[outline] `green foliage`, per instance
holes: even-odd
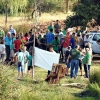
[[[7,77],[11,76],[9,77],[13,76],[13,73],[9,72],[9,68],[6,69],[2,67],[5,67],[1,65],[0,68],[0,97],[1,99],[0,100],[18,100],[18,98],[20,94],[19,87],[17,83],[12,81]]]
[[[17,15],[17,17],[19,13],[22,13],[27,14],[27,13],[31,15],[31,14],[34,10],[34,0],[0,0],[0,14],[4,14],[6,9],[6,3],[8,6],[8,15],[12,15],[10,16],[15,15]],[[64,12],[66,8],[66,0],[35,0],[37,5],[38,10],[42,12],[51,12],[55,13],[56,11],[60,11]],[[78,0],[71,0],[69,6],[69,7],[72,6],[73,2],[75,2]]]
[[[95,96],[99,96],[100,90],[98,85],[96,84],[91,84],[89,87],[87,94],[89,93],[91,94],[84,97],[79,97],[80,94],[84,89],[75,88],[71,87],[66,87],[55,85],[51,85],[45,82],[44,79],[46,78],[47,72],[47,71],[41,68],[37,67],[35,67],[35,77],[36,81],[33,81],[30,75],[27,77],[22,78],[24,79],[18,80],[16,79],[17,73],[17,68],[12,66],[9,66],[9,67],[6,65],[2,66],[0,63],[0,100],[99,100],[98,98],[94,98]],[[73,82],[77,83],[78,82],[84,84],[85,84],[89,81],[85,79],[84,78],[79,76],[75,79],[70,79],[69,76],[67,76],[61,80],[61,84],[69,84]],[[94,67],[96,67],[96,66],[92,66],[91,70]],[[97,66],[99,69],[99,65]],[[1,91],[2,89],[2,93]],[[77,95],[78,93],[79,95]]]
[[[97,83],[100,87],[100,70],[94,70],[96,71],[92,72],[89,78],[90,83]]]
[[[41,5],[41,11],[44,12],[49,12],[53,11],[54,12],[58,11],[58,8],[60,12],[62,10],[61,5],[61,1],[56,0],[58,1],[54,0],[56,1],[52,0],[44,0],[44,1]],[[64,2],[63,0],[62,2]]]
[[[89,94],[94,97],[99,98],[100,98],[100,88],[98,84],[96,83],[92,84],[90,84],[89,87]]]
[[[66,19],[65,24],[66,22],[66,29],[70,27],[85,26],[83,25],[87,24],[85,22],[85,17],[84,17],[80,15],[73,15],[75,16],[70,16]]]
[[[97,20],[99,13],[100,15],[100,9],[99,11],[100,7],[99,8],[100,5],[97,5],[99,4],[94,1],[96,0],[79,0],[79,2],[75,4],[73,8],[74,16],[70,16],[67,20],[66,18],[66,22],[64,23],[66,23],[66,27],[70,27],[71,22],[73,25],[71,26],[75,25],[76,26],[80,25],[86,27],[87,22],[89,22],[92,18],[96,20]],[[74,23],[73,24],[73,19],[75,19]],[[79,19],[76,17],[79,16]]]
[[[9,7],[11,16],[12,15],[14,14],[17,15],[19,10],[21,13],[25,8],[27,6],[28,0],[10,0],[9,4],[10,6]]]

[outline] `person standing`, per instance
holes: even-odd
[[[28,75],[29,75],[32,68],[33,68],[32,63],[32,51],[29,52],[28,63]]]
[[[89,34],[87,33],[84,38],[84,45],[85,47],[89,44],[87,43],[90,42]]]
[[[71,64],[70,77],[73,78],[73,77],[76,78],[78,73],[79,60],[80,52],[78,49],[79,49],[79,45],[78,47],[76,44],[75,49],[72,49],[69,56],[68,57],[67,61],[68,63],[70,56],[71,58]]]
[[[13,32],[14,33],[16,37],[16,31],[13,27],[13,25],[10,25],[9,33],[10,32],[11,33],[10,36]]]
[[[54,53],[57,53],[53,50],[53,46],[51,45],[49,45],[47,49],[47,51]],[[47,77],[50,75],[51,71],[49,69],[48,72]]]
[[[23,52],[25,57],[24,58],[24,70],[23,68],[25,75],[27,73],[28,65],[29,53],[30,52],[26,51],[27,47],[25,45],[23,48]]]
[[[66,50],[65,57],[66,61],[67,69],[66,75],[69,75],[69,69],[71,65],[71,58],[68,59],[69,54],[70,56],[71,47],[69,45],[67,52]],[[68,61],[67,62],[67,60],[68,60]]]
[[[16,40],[15,35],[15,33],[12,33],[11,35],[10,48],[10,52],[11,64],[15,63],[14,62],[14,56],[15,58],[14,51],[14,41]]]
[[[59,51],[60,39],[59,41],[58,37],[54,37],[56,38],[50,43],[53,45],[53,49],[57,54]]]
[[[0,44],[0,53],[2,62],[4,62],[5,52],[5,47],[4,40],[2,40]]]
[[[6,37],[4,38],[6,49],[6,60],[4,61],[10,61],[10,46],[11,38],[10,34],[12,33],[8,32]]]
[[[40,41],[41,44],[40,44],[39,48],[43,50],[46,50],[47,49],[46,44],[46,35],[44,35],[42,39]]]
[[[50,29],[50,31],[47,35],[46,33],[46,38],[47,44],[49,44],[53,41],[51,40],[55,40],[54,39],[53,29]]]
[[[75,47],[75,38],[74,40],[73,35],[74,34],[70,35],[70,44],[72,49],[76,48]]]
[[[5,35],[5,33],[0,25],[0,42],[4,39]]]
[[[90,72],[91,60],[91,53],[89,52],[89,48],[85,48],[86,52],[86,53],[83,59],[83,62],[85,74],[85,78],[89,78]]]
[[[66,36],[64,39],[63,43],[62,41],[62,45],[63,57],[63,62],[65,62],[65,54],[68,49],[68,47],[70,43],[70,38]]]
[[[20,36],[16,37],[16,40],[14,42],[14,52],[18,52],[20,49],[22,43],[20,38],[18,37]]]
[[[17,79],[19,79],[23,78],[24,74],[24,59],[25,57],[23,51],[22,53],[20,49],[18,53],[16,53],[16,55],[18,59],[17,68],[18,66],[18,75]]]
[[[54,27],[52,23],[53,22],[51,22],[47,29],[50,31],[50,29],[53,29],[54,31]]]
[[[54,26],[54,30],[55,34],[59,34],[61,27],[59,24],[59,20],[56,20],[56,22]]]

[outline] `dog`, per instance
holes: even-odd
[[[67,71],[67,69],[65,65],[59,64],[53,64],[51,73],[50,74],[45,80],[50,84],[59,84],[60,83],[60,79],[64,77]]]

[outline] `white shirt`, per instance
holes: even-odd
[[[0,52],[1,54],[5,54],[5,44],[0,44]]]
[[[90,38],[86,38],[85,36],[84,40],[85,44],[85,47],[88,43],[89,41],[90,43]]]

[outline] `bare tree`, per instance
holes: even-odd
[[[8,20],[8,0],[6,0],[5,3],[5,26],[7,24]]]
[[[66,2],[66,12],[70,11],[69,10],[69,0],[64,1]]]

